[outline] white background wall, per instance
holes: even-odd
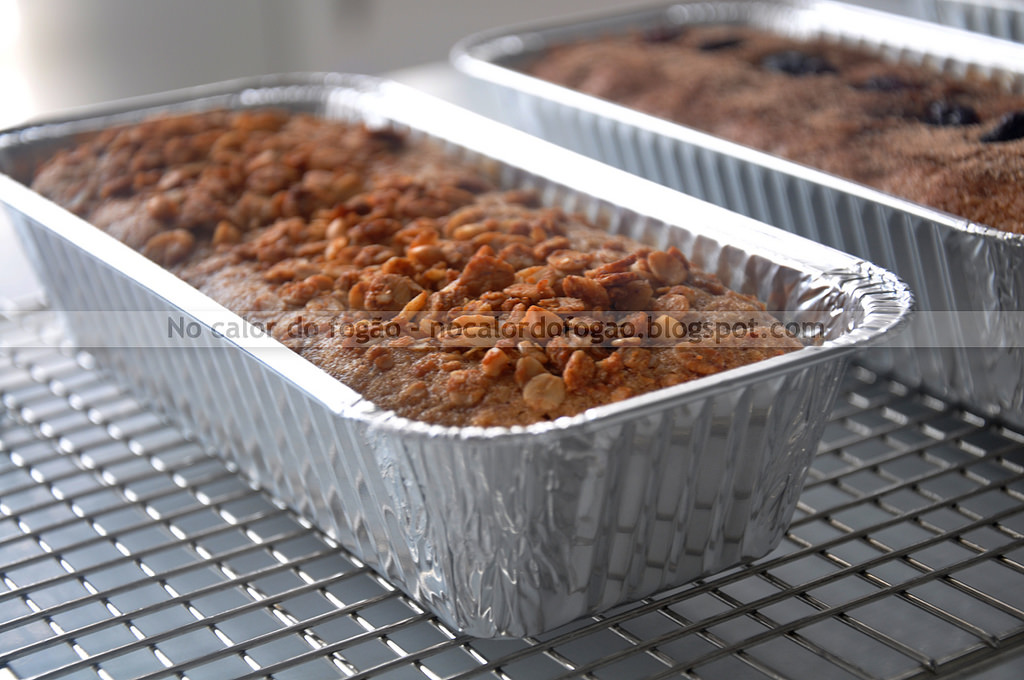
[[[648,4],[643,0],[79,0],[0,0],[0,27],[15,7],[20,23],[12,48],[8,47],[7,88],[0,78],[0,122],[31,113],[249,75],[302,70],[324,70],[375,73],[426,62],[446,60],[449,47],[460,37],[480,29],[542,17]],[[16,62],[20,83],[11,84],[10,57]],[[5,54],[0,44],[0,61]]]
[[[329,70],[376,74],[403,67],[447,60],[448,49],[457,39],[480,29],[581,13],[592,13],[653,4],[657,0],[0,0],[0,128],[42,113],[79,105],[250,75],[303,70]],[[898,7],[900,1],[862,0],[877,6]]]

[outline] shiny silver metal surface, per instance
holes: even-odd
[[[676,245],[700,267],[718,274],[729,287],[756,295],[786,316],[821,323],[826,342],[767,361],[547,423],[515,428],[448,428],[409,421],[376,408],[351,390],[266,336],[237,342],[209,331],[235,316],[146,259],[6,176],[0,176],[0,199],[6,204],[53,302],[80,347],[90,348],[99,365],[158,405],[168,416],[284,503],[301,513],[440,618],[449,629],[481,636],[532,634],[763,555],[779,543],[793,512],[805,474],[849,355],[896,329],[908,316],[911,296],[896,277],[863,261],[754,222],[537,140],[392,83],[352,76],[306,74],[232,83],[122,106],[122,110],[22,128],[0,136],[0,167],[18,176],[74,135],[157,112],[270,105],[393,126],[492,168],[504,186],[534,186],[546,202],[588,214],[604,228],[662,246]],[[187,318],[205,330],[169,349],[167,323],[110,323],[112,311],[134,320],[140,312]]]
[[[1024,432],[1007,429],[856,366],[847,372],[792,521],[780,546],[760,561],[535,637],[495,640],[458,636],[307,521],[251,486],[223,462],[95,369],[92,356],[72,349],[49,311],[40,311],[0,315],[0,679],[128,680],[175,677],[203,680],[359,678],[365,680],[737,680],[913,680],[922,679],[1019,680],[1024,644]]]
[[[946,25],[1016,42],[1024,42],[1024,5],[1014,0],[921,0],[915,14],[920,17]]]
[[[837,3],[811,0],[755,0],[751,2],[683,2],[639,12],[556,25],[496,30],[467,38],[452,50],[455,67],[491,86],[499,100],[503,121],[576,151],[749,216],[856,255],[895,272],[913,288],[920,312],[898,345],[872,355],[868,361],[875,369],[894,372],[901,380],[1008,422],[1024,424],[1024,323],[1024,236],[1009,234],[879,192],[842,179],[526,75],[516,67],[559,43],[655,25],[732,22],[798,37],[823,36],[864,46],[903,61],[928,65],[955,75],[971,70],[994,77],[1014,91],[1024,90],[1024,46],[925,22]],[[927,312],[982,312],[983,319],[972,313],[962,327],[944,323],[955,317]]]

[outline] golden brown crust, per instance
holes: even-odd
[[[580,216],[541,206],[530,191],[498,191],[480,170],[390,132],[298,115],[214,112],[152,121],[104,134],[56,157],[39,171],[33,187],[140,251],[254,323],[379,406],[413,419],[450,425],[514,425],[551,419],[779,354],[800,346],[792,337],[718,336],[715,346],[686,341],[654,347],[649,340],[603,335],[627,321],[632,329],[677,331],[718,311],[767,330],[773,320],[756,300],[724,289],[715,277],[696,270],[676,248],[659,251],[596,230]]]
[[[1006,231],[1024,233],[1024,193],[1018,189],[1024,176],[1024,139],[986,141],[1007,114],[1024,111],[1024,98],[982,78],[953,79],[925,68],[887,62],[866,51],[820,40],[800,42],[739,27],[690,27],[677,34],[613,37],[552,49],[529,68],[537,76],[845,177]]]

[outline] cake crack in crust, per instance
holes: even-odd
[[[1010,92],[994,81],[977,76],[954,78],[922,66],[892,62],[866,49],[826,40],[797,40],[746,27],[705,25],[648,30],[634,35],[609,36],[554,46],[525,67],[532,75],[813,167],[1007,232],[1024,233],[1024,102],[1024,96]]]
[[[802,346],[756,299],[727,289],[712,275],[699,270],[677,249],[658,250],[599,230],[581,216],[543,205],[531,190],[500,190],[481,165],[450,157],[428,142],[414,142],[393,131],[277,110],[207,112],[161,117],[103,132],[60,152],[38,169],[32,187],[166,268],[357,391],[379,407],[416,420],[447,425],[511,426],[553,419],[791,351]]]

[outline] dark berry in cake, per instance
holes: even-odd
[[[701,42],[698,47],[701,51],[710,52],[725,50],[737,47],[743,43],[743,39],[736,37],[729,37],[731,38],[714,39]]]
[[[786,50],[781,52],[770,54],[762,58],[761,66],[766,69],[789,74],[795,76],[816,75],[828,73],[835,73],[837,69],[821,56],[809,54],[796,50]]]
[[[976,124],[981,121],[974,109],[968,106],[941,100],[930,102],[925,117],[925,123],[936,126],[963,126]]]
[[[1012,141],[1024,137],[1024,110],[1006,114],[995,128],[981,137],[981,141],[987,143]]]
[[[898,77],[890,75],[874,76],[855,86],[856,89],[868,91],[887,92],[896,92],[904,90],[908,88],[908,84]]]

